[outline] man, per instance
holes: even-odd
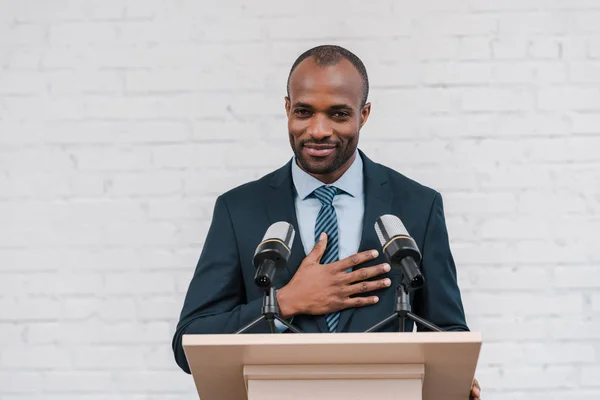
[[[290,143],[295,157],[280,169],[262,178],[231,190],[217,198],[212,222],[194,275],[190,284],[173,342],[173,348],[178,366],[190,373],[181,343],[182,334],[233,333],[259,316],[262,303],[262,292],[252,281],[256,270],[252,263],[253,253],[268,227],[277,220],[290,222],[297,231],[286,270],[278,272],[275,278],[280,315],[305,332],[362,332],[392,313],[394,308],[394,290],[402,275],[385,263],[374,228],[375,219],[384,214],[398,215],[422,252],[421,268],[427,283],[411,297],[414,312],[445,330],[467,331],[454,263],[449,246],[441,196],[437,192],[421,185],[388,168],[373,162],[357,148],[360,130],[369,117],[371,104],[367,103],[368,79],[364,65],[354,54],[338,46],[320,46],[303,53],[293,65],[288,78],[288,95],[285,99]],[[254,326],[252,332],[269,332],[268,324]],[[398,331],[398,321],[384,326],[383,331]],[[479,386],[475,380],[471,396],[479,399]],[[412,331],[413,323],[407,320],[406,331]]]

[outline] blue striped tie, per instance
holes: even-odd
[[[327,245],[324,253],[321,259],[321,264],[328,264],[339,260],[338,231],[338,226],[336,212],[332,204],[334,198],[338,191],[336,187],[324,185],[316,189],[313,193],[320,201],[322,205],[317,217],[315,225],[315,242],[318,241],[320,234],[324,231],[327,235]],[[330,332],[335,332],[340,318],[340,311],[326,315],[327,326]]]

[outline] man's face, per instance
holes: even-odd
[[[316,175],[328,175],[343,166],[348,167],[357,147],[360,129],[367,120],[370,109],[370,103],[361,108],[363,93],[363,81],[358,71],[349,61],[342,59],[337,65],[321,67],[316,64],[313,58],[309,57],[300,63],[292,73],[289,84],[289,98],[286,97],[286,109],[290,143],[301,168],[307,172]]]

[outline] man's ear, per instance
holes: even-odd
[[[366,103],[361,110],[360,123],[360,128],[364,127],[363,126],[366,122],[367,121],[370,114],[371,107],[371,103]]]
[[[285,99],[285,109],[287,117],[289,118],[290,114],[291,107],[291,103],[289,97],[286,96]]]

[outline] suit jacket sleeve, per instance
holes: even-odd
[[[435,324],[444,330],[451,331],[468,331],[457,278],[456,268],[450,248],[448,234],[446,226],[442,199],[440,194],[436,193],[431,208],[425,235],[422,253],[422,272],[425,278],[425,284],[423,288],[417,291],[413,302],[416,314]],[[427,330],[419,325],[418,330]]]
[[[198,262],[187,292],[172,344],[175,358],[177,363],[185,372],[191,373],[182,346],[182,335],[187,334],[209,334],[232,333],[247,324],[260,315],[262,303],[262,297],[247,304],[242,276],[238,245],[227,204],[223,198],[219,197],[216,202],[210,227]]]

